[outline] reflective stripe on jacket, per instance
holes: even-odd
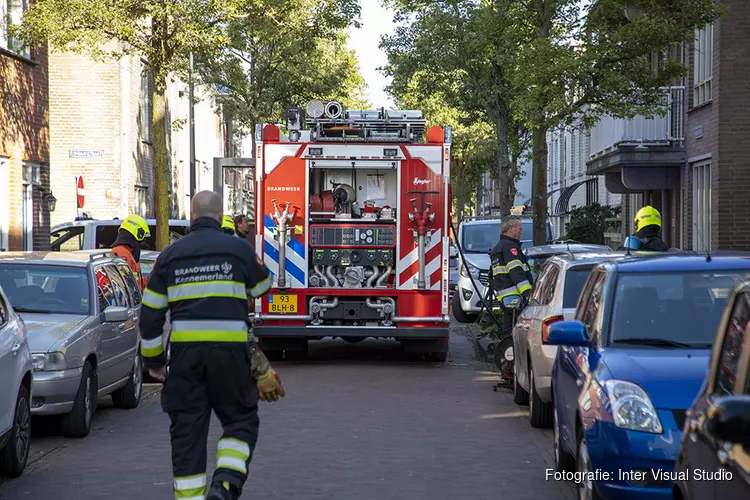
[[[171,324],[170,343],[184,342],[237,343],[247,344],[249,338],[249,300],[264,295],[272,286],[269,270],[257,261],[255,253],[248,242],[222,232],[218,221],[208,218],[200,218],[193,222],[189,233],[162,251],[153,266],[143,298],[143,306],[140,322],[143,358],[149,365],[158,366],[165,364],[162,334],[166,313],[170,313]]]
[[[500,241],[490,253],[491,259],[492,286],[498,301],[509,296],[520,295],[527,291],[531,290],[533,278],[526,257],[522,251],[520,241],[514,239],[502,234]]]

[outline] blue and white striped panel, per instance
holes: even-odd
[[[307,266],[305,258],[306,252],[305,246],[293,238],[286,246],[286,264],[287,284],[293,288],[305,288]],[[274,231],[275,223],[269,215],[264,215],[264,262],[272,274],[274,279],[274,287],[277,283],[276,276],[278,272],[279,244],[274,238]]]

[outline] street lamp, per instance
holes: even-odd
[[[52,191],[50,190],[43,195],[43,200],[47,206],[49,212],[54,212],[56,208],[56,203],[57,199],[53,196]]]

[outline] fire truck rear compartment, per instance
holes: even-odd
[[[420,143],[425,124],[421,112],[342,112],[342,117],[312,118],[308,109],[307,123],[312,132],[295,133],[291,141],[310,142],[298,152],[297,160],[282,161],[267,177],[267,198],[274,206],[268,206],[273,242],[267,234],[266,244],[279,249],[266,249],[266,261],[276,267],[274,285],[264,306],[255,314],[255,331],[264,350],[307,351],[307,341],[328,337],[341,338],[354,342],[370,337],[397,339],[405,350],[444,360],[448,348],[449,324],[445,310],[441,311],[444,288],[435,277],[441,272],[435,265],[441,255],[439,234],[446,212],[430,213],[430,207],[442,205],[441,179],[434,177],[434,151],[442,158],[442,146],[433,141],[434,150],[420,150],[414,155],[431,159],[430,167],[411,158],[406,148]],[[304,196],[294,195],[299,189],[285,188],[306,169]],[[413,248],[419,248],[419,259],[411,264],[404,265],[405,255]],[[280,197],[284,188],[294,202],[294,213]],[[351,137],[336,131],[345,126],[364,133]],[[403,274],[415,273],[414,283],[404,284]],[[397,268],[402,275],[397,284]],[[285,293],[292,298],[282,300]]]

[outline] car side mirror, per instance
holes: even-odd
[[[452,258],[454,258],[458,257],[458,251],[456,247],[452,245],[451,244],[449,252],[449,256]]]
[[[121,322],[129,320],[128,311],[127,307],[112,306],[108,306],[104,311],[104,322]]]
[[[707,412],[706,430],[715,438],[724,441],[745,446],[750,446],[750,397],[745,395],[741,396],[725,396],[717,399],[714,404],[710,406]]]
[[[589,341],[586,336],[585,327],[583,323],[577,320],[569,320],[556,322],[550,325],[547,343],[551,345],[580,346],[584,347],[589,345]]]

